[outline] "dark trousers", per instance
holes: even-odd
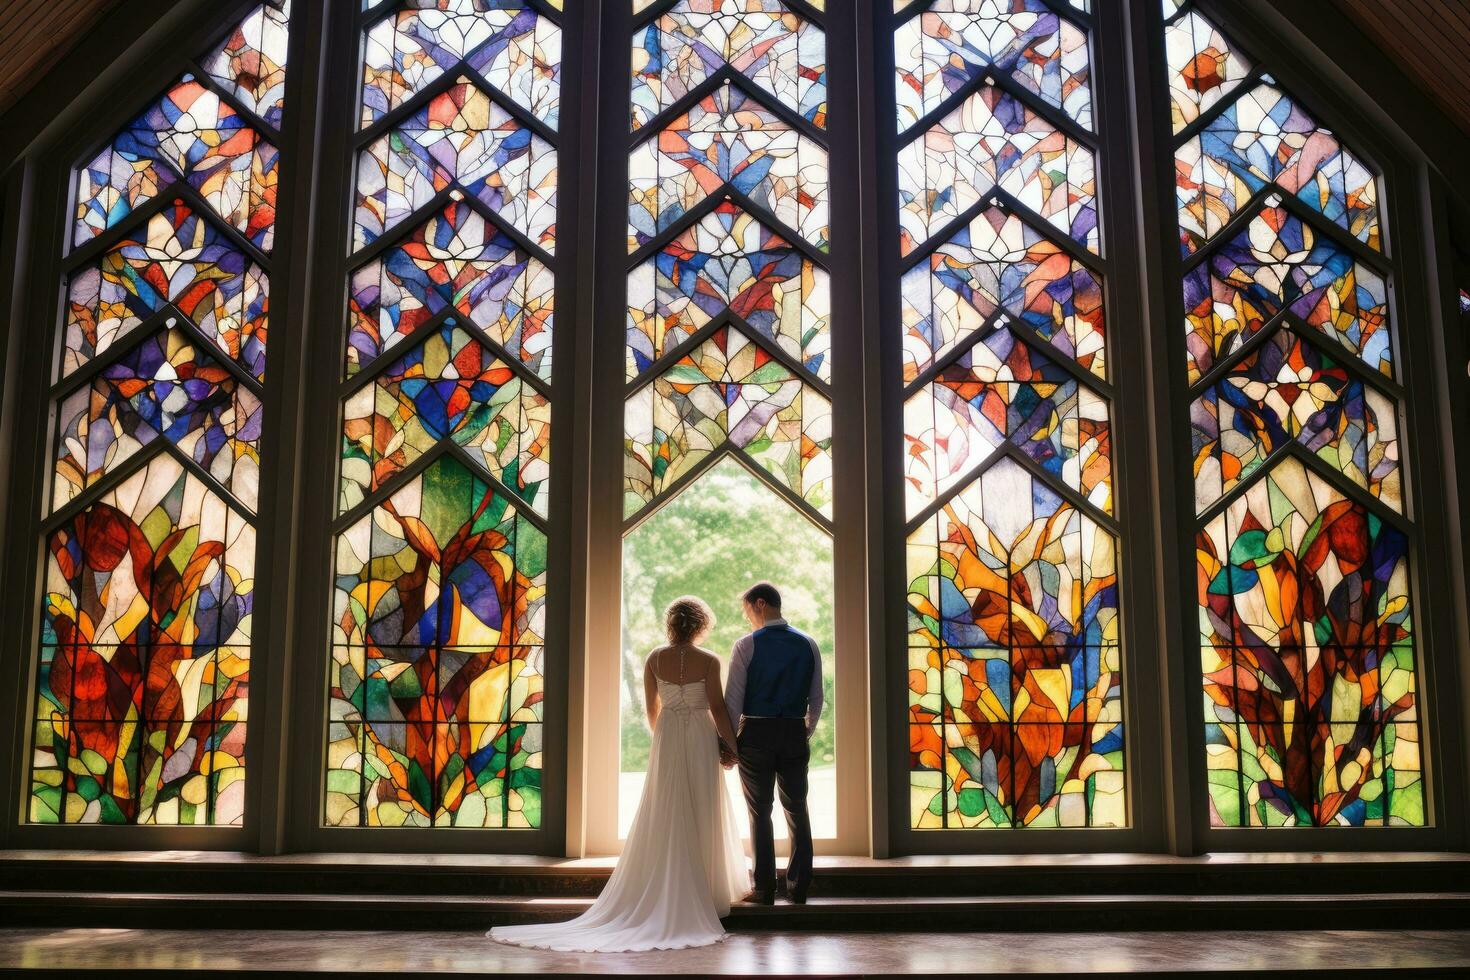
[[[767,718],[744,718],[737,738],[740,773],[749,814],[754,861],[754,888],[758,891],[772,891],[776,883],[772,814],[774,792],[778,790],[787,823],[792,848],[785,875],[788,891],[805,891],[812,878],[813,849],[807,804],[809,747],[803,719]]]

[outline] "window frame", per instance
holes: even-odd
[[[919,831],[909,829],[903,484],[897,451],[903,429],[897,331],[897,233],[891,0],[851,0],[851,18],[828,0],[829,88],[853,93],[830,103],[832,201],[858,205],[832,208],[833,270],[856,274],[856,285],[832,293],[834,395],[834,555],[838,624],[838,730],[857,734],[838,744],[843,853],[917,854],[1465,849],[1470,730],[1470,555],[1461,534],[1470,524],[1470,482],[1470,386],[1444,363],[1463,364],[1465,337],[1455,338],[1453,231],[1444,212],[1463,195],[1435,167],[1457,143],[1428,145],[1423,120],[1402,123],[1362,93],[1408,84],[1375,78],[1373,48],[1323,0],[1301,13],[1276,11],[1268,0],[1196,0],[1197,6],[1264,64],[1300,102],[1380,170],[1404,405],[1406,487],[1415,530],[1411,562],[1430,825],[1424,828],[1209,828],[1194,612],[1193,491],[1182,475],[1190,458],[1169,118],[1159,4],[1094,0],[1093,79],[1113,412],[1129,825],[1126,829]],[[595,853],[606,846],[586,831],[606,784],[607,748],[588,725],[600,690],[616,690],[621,568],[622,330],[626,243],[626,69],[633,14],[570,1],[558,19],[565,35],[562,114],[559,205],[553,407],[543,827],[532,831],[321,827],[331,555],[338,469],[307,462],[338,457],[339,384],[310,384],[305,364],[341,363],[360,72],[360,23],[382,13],[335,0],[297,0],[293,10],[267,369],[256,568],[271,570],[257,589],[245,826],[38,825],[25,822],[43,563],[39,528],[48,498],[57,409],[51,396],[62,306],[71,170],[259,0],[138,0],[104,18],[105,39],[87,41],[51,73],[93,79],[31,96],[18,119],[37,120],[34,104],[57,113],[0,183],[0,310],[11,326],[3,352],[0,476],[0,620],[10,625],[0,655],[0,779],[0,847],[281,851]],[[85,59],[116,38],[116,59],[99,73]]]

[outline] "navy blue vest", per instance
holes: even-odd
[[[753,652],[747,671],[743,711],[747,716],[794,718],[804,718],[807,712],[814,666],[812,647],[806,635],[788,626],[777,624],[763,627],[753,633]]]

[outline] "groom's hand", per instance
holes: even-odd
[[[719,748],[721,765],[725,769],[730,769],[734,767],[738,761],[738,756],[735,751],[722,741]]]

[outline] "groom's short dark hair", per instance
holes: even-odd
[[[767,606],[776,609],[781,609],[781,600],[780,593],[773,584],[767,581],[757,583],[746,590],[742,597],[744,601],[753,604],[758,600],[763,600]]]

